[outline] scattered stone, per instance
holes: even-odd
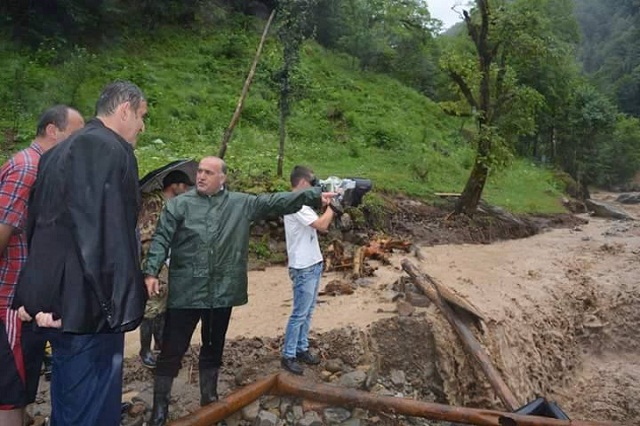
[[[367,410],[363,409],[359,407],[355,407],[352,411],[352,415],[351,418],[354,419],[354,418],[361,419],[365,419],[368,417]]]
[[[363,421],[359,418],[351,418],[341,423],[341,426],[360,426],[362,422]]]
[[[261,409],[259,399],[241,409],[241,415],[243,420],[250,421],[254,421],[258,415]]]
[[[281,403],[281,399],[279,397],[275,396],[267,396],[262,402],[261,406],[268,410],[274,409],[279,407]]]
[[[364,287],[368,287],[375,283],[374,282],[372,279],[368,278],[359,278],[353,283],[356,284],[357,286]]]
[[[396,386],[400,387],[405,385],[406,381],[406,379],[404,371],[393,369],[395,370],[391,370],[390,377],[392,383]]]
[[[245,386],[253,382],[255,378],[258,373],[256,367],[239,367],[235,375],[235,384],[238,386]]]
[[[404,317],[411,316],[415,311],[415,307],[411,304],[403,300],[398,300],[396,304],[398,313],[399,315]]]
[[[610,205],[603,202],[596,201],[588,199],[585,202],[589,211],[593,212],[594,217],[595,216],[623,220],[633,220],[627,213],[622,210]]]
[[[304,416],[304,412],[302,406],[298,405],[294,405],[292,411],[295,419],[298,420],[303,418]]]
[[[380,396],[395,396],[395,392],[392,391],[388,389],[381,385],[379,387],[377,386],[372,392]]]
[[[342,372],[344,368],[344,365],[341,359],[331,359],[327,361],[326,361],[324,366],[325,370],[331,373],[333,373]]]
[[[323,423],[321,417],[314,411],[310,411],[306,413],[305,413],[304,417],[297,422],[295,426],[323,426]]]
[[[620,194],[617,198],[616,201],[623,204],[640,204],[640,193],[622,193],[624,194]]]
[[[408,292],[406,296],[406,300],[412,305],[416,307],[423,307],[425,308],[430,306],[431,302],[431,300],[426,296],[413,292]]]
[[[323,370],[320,374],[321,379],[326,382],[330,380],[331,376],[334,374],[329,371],[325,370]]]
[[[349,295],[354,293],[354,290],[350,283],[342,280],[333,280],[327,283],[322,293],[335,296],[342,295]]]
[[[370,368],[369,368],[366,373],[366,379],[364,385],[364,386],[366,390],[370,390],[377,383],[378,379],[378,373],[377,369],[375,365]]]
[[[362,371],[356,371],[348,373],[341,376],[338,381],[338,385],[349,388],[358,389],[362,388],[366,380],[366,373]]]
[[[264,346],[264,342],[258,337],[254,337],[256,338],[251,339],[249,343],[251,347],[255,348],[256,349],[262,348]]]
[[[275,426],[278,422],[278,417],[274,414],[268,411],[263,410],[258,413],[257,417],[253,420],[253,426]]]
[[[351,412],[348,410],[341,407],[331,407],[323,410],[323,415],[326,423],[330,424],[339,424],[343,422],[351,417]]]
[[[288,399],[283,398],[281,401],[279,409],[280,411],[280,417],[284,418],[289,411],[291,410],[292,404],[290,400]]]

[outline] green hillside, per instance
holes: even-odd
[[[108,49],[92,52],[81,50],[65,53],[66,60],[60,61],[61,50],[17,51],[7,43],[0,47],[0,65],[4,71],[0,88],[0,128],[18,125],[17,144],[9,147],[9,153],[27,144],[33,135],[37,113],[54,102],[71,103],[88,117],[101,87],[115,78],[131,79],[144,90],[150,103],[146,132],[140,137],[137,153],[142,174],[171,160],[182,158],[196,158],[217,153],[222,135],[229,122],[257,45],[261,21],[251,21],[251,30],[216,29],[215,34],[203,35],[172,29],[158,30],[144,39],[125,39]],[[309,42],[303,49],[300,70],[296,77],[298,93],[289,121],[284,171],[286,175],[294,164],[302,163],[313,167],[319,176],[358,176],[372,178],[377,191],[398,192],[424,199],[432,198],[434,192],[460,192],[473,162],[473,152],[463,137],[462,127],[472,124],[446,116],[434,102],[387,76],[360,71],[352,58],[330,52]],[[244,111],[225,158],[239,187],[246,189],[285,189],[286,181],[256,187],[247,182],[275,175],[278,145],[278,92],[271,76],[280,66],[282,56],[273,36],[265,48]],[[525,161],[517,160],[508,169],[491,176],[484,197],[490,202],[515,211],[560,212],[559,192],[551,172],[539,169]]]

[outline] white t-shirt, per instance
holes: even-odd
[[[319,218],[315,211],[310,207],[305,205],[296,213],[284,216],[285,233],[288,259],[288,265],[290,268],[301,269],[311,266],[323,260],[320,248],[316,229],[309,225]]]

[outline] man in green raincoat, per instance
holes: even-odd
[[[227,191],[225,187],[227,166],[219,157],[204,157],[199,164],[195,188],[169,201],[162,213],[143,269],[146,287],[151,297],[159,292],[158,274],[170,250],[169,289],[163,344],[156,365],[152,425],[165,425],[168,418],[168,407],[172,383],[180,368],[182,358],[188,349],[193,332],[198,322],[202,321],[201,330],[202,344],[199,360],[201,406],[216,401],[218,372],[221,365],[225,338],[233,306],[247,304],[247,268],[250,226],[255,221],[269,216],[295,213],[305,205],[316,207],[329,204],[333,193],[321,193],[320,188],[310,188],[302,191],[255,195]]]

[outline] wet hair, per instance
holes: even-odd
[[[293,187],[297,187],[301,180],[306,180],[311,183],[314,179],[313,172],[312,170],[308,168],[303,166],[298,165],[293,168],[290,177],[290,182]]]
[[[49,124],[53,124],[58,130],[63,131],[67,128],[69,111],[72,109],[65,105],[56,105],[44,111],[39,118],[36,131],[36,136],[42,137],[46,135],[46,129]]]
[[[145,98],[140,88],[136,85],[128,81],[121,80],[117,80],[106,86],[103,90],[97,101],[95,115],[98,116],[107,116],[113,114],[118,106],[126,102],[129,102],[133,111],[137,111],[141,103]]]

